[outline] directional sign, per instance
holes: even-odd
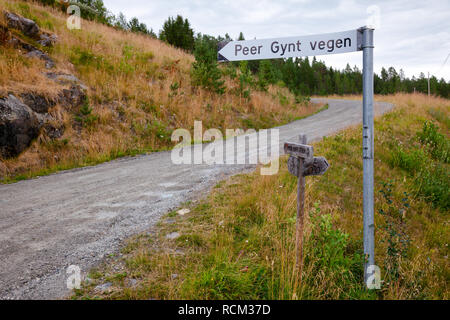
[[[300,163],[299,158],[292,156],[288,160],[288,170],[293,176],[299,177],[299,171],[303,171],[303,176],[323,175],[329,168],[329,164],[327,160],[323,157],[315,157],[310,160],[311,161],[305,162],[303,170],[300,168]]]
[[[271,59],[295,57],[325,55],[352,52],[360,50],[361,40],[361,33],[357,30],[346,31],[334,33],[315,35],[254,40],[233,41],[220,43],[218,49],[218,61],[233,61],[250,60]]]
[[[300,144],[298,143],[286,142],[284,146],[284,150],[286,154],[290,154],[291,156],[300,157],[298,158],[308,159],[313,157],[313,147],[308,145]]]
[[[300,167],[300,162],[299,158],[292,156],[290,156],[288,160],[288,172],[297,177],[299,177]]]
[[[329,164],[327,160],[323,157],[314,157],[314,159],[310,165],[305,168],[303,172],[304,177],[305,176],[322,175],[329,169]]]

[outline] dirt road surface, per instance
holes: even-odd
[[[71,265],[80,266],[83,276],[106,255],[118,251],[123,240],[130,236],[147,230],[154,225],[163,214],[175,209],[188,200],[198,197],[226,176],[255,168],[251,165],[172,165],[170,152],[159,152],[147,155],[113,161],[96,166],[72,170],[9,185],[0,185],[0,299],[58,299],[70,293],[67,287],[67,268]],[[321,100],[329,103],[329,109],[307,118],[279,127],[280,147],[287,140],[295,140],[299,133],[307,133],[310,143],[352,125],[360,123],[362,118],[362,105],[361,101],[339,100]],[[375,110],[378,115],[390,109],[392,105],[385,103],[375,103]]]

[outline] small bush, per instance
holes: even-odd
[[[414,186],[416,193],[424,198],[435,206],[447,211],[450,207],[450,195],[448,191],[450,188],[450,176],[448,168],[450,144],[449,139],[439,132],[439,127],[430,121],[426,121],[423,125],[422,130],[417,133],[416,137],[422,145],[421,148],[417,147],[408,148],[400,146],[395,147],[391,154],[390,164],[395,167],[398,167],[410,173],[414,178]]]
[[[83,127],[90,127],[95,123],[98,121],[99,117],[96,115],[92,114],[93,109],[90,107],[88,99],[87,98],[81,107],[80,107],[78,115],[75,118],[76,121],[80,123]]]
[[[442,164],[437,163],[422,169],[419,173],[415,179],[415,183],[418,193],[422,195],[427,201],[431,202],[434,206],[442,209],[446,211],[450,209],[450,173],[447,166]]]
[[[295,103],[298,104],[306,105],[310,103],[311,99],[310,97],[300,95],[296,95],[295,98]]]
[[[333,283],[333,288],[321,288],[324,292],[319,293],[329,298],[337,298],[331,291],[338,288],[339,295],[345,295],[338,298],[346,298],[350,295],[358,295],[363,292],[363,254],[361,250],[353,249],[357,246],[351,246],[349,235],[333,227],[332,218],[331,214],[322,214],[318,204],[315,204],[315,209],[310,212],[311,233],[305,245],[305,269],[311,270],[308,276],[305,280],[309,291],[316,291],[314,275],[327,278],[329,283]]]
[[[221,94],[225,93],[224,81],[222,79],[222,75],[220,71],[216,62],[209,61],[198,59],[196,54],[196,61],[193,63],[192,68],[191,76],[193,81],[192,80],[194,86],[201,86],[216,93]]]
[[[428,158],[422,149],[414,149],[410,152],[406,151],[403,147],[397,146],[391,153],[391,165],[405,170],[412,174],[416,172],[420,171],[423,166],[427,161]]]
[[[445,163],[449,163],[450,159],[450,140],[445,136],[439,132],[439,127],[431,121],[426,121],[423,126],[422,131],[417,134],[420,142],[426,147],[427,147],[432,157],[437,160]]]

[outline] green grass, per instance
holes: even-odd
[[[431,121],[425,121],[421,130],[404,145],[397,142],[393,142],[395,146],[391,153],[392,157],[390,162],[393,167],[399,167],[409,174],[413,179],[415,185],[414,192],[433,204],[435,206],[447,212],[450,208],[450,166],[448,165],[450,158],[450,139],[445,135],[441,133],[438,125]]]

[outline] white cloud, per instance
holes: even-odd
[[[407,76],[418,75],[421,71],[435,73],[439,70],[438,76],[450,81],[450,60],[442,70],[441,65],[450,52],[450,0],[431,0],[427,1],[409,0],[382,1],[356,0],[325,1],[301,0],[235,0],[150,0],[104,0],[106,7],[115,13],[122,11],[129,18],[136,16],[157,32],[168,17],[180,14],[189,19],[195,31],[216,36],[227,33],[236,38],[241,30],[248,39],[313,34],[353,29],[364,25],[368,19],[367,8],[374,5],[380,8],[380,28],[375,31],[375,69],[378,73],[382,66],[393,66],[397,69],[403,68]],[[338,68],[344,68],[347,63],[361,67],[361,53],[319,57],[328,64]]]

